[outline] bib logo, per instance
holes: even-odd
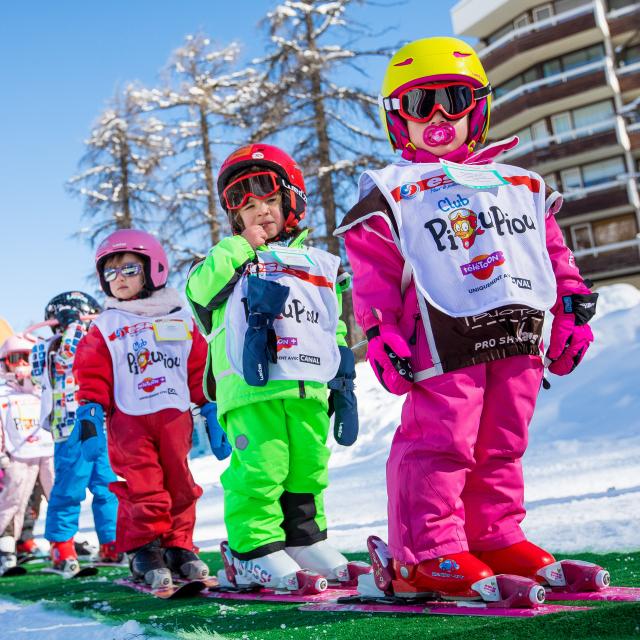
[[[126,326],[118,328],[113,332],[109,336],[109,340],[112,341],[123,338],[128,335],[134,335],[148,329],[153,329],[153,324],[149,322],[141,322],[130,326]]]
[[[476,237],[485,233],[483,229],[478,228],[477,217],[475,213],[470,209],[462,208],[449,213],[448,217],[455,236],[460,239],[465,249],[471,248],[475,241]]]
[[[407,183],[400,186],[400,197],[403,199],[412,199],[416,197],[420,193],[421,189],[418,183]]]
[[[150,393],[156,389],[157,387],[166,382],[166,377],[159,377],[155,378],[145,377],[137,386],[137,388],[147,393]]]
[[[295,337],[282,337],[278,336],[277,343],[277,352],[281,351],[283,349],[289,349],[293,347],[298,345],[298,339]]]
[[[469,209],[459,209],[450,213],[449,217],[452,229],[448,228],[446,221],[441,218],[435,218],[423,224],[428,231],[436,244],[437,250],[441,252],[448,249],[455,251],[460,249],[458,239],[466,250],[470,248],[478,235],[482,235],[486,230],[493,230],[499,236],[523,234],[536,229],[535,221],[525,214],[520,217],[512,216],[504,212],[498,206],[491,206],[488,211],[475,213]]]
[[[180,368],[180,358],[177,356],[169,356],[160,351],[153,351],[145,348],[137,353],[127,352],[127,361],[130,373],[137,375],[144,373],[148,366],[157,363],[161,363],[165,369]]]
[[[477,279],[484,280],[490,278],[495,267],[502,265],[505,261],[504,254],[499,250],[488,255],[484,254],[478,256],[472,259],[470,263],[464,264],[460,266],[463,276],[472,275]]]

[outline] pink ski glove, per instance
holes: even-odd
[[[411,388],[414,381],[413,372],[409,359],[411,355],[410,349],[405,340],[400,334],[398,328],[393,325],[381,325],[369,329],[366,334],[368,341],[367,358],[379,381],[386,390],[397,395],[405,395]]]
[[[563,310],[557,313],[553,320],[549,347],[546,354],[547,361],[550,361],[549,370],[553,373],[560,376],[570,374],[581,361],[594,338],[591,330],[587,323],[593,316],[596,310],[597,293],[589,294],[575,294],[563,296],[562,300]]]

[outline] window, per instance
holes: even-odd
[[[614,11],[614,10],[623,8],[630,5],[635,4],[635,0],[609,0],[607,1],[609,11]]]
[[[529,22],[529,18],[527,14],[522,14],[522,15],[515,19],[513,23],[515,29],[519,29],[524,27],[528,25],[530,21]]]
[[[596,44],[596,45],[567,54],[561,58],[563,70],[566,71],[582,66],[595,61],[600,60],[604,57],[604,49],[602,44]]]
[[[558,187],[556,176],[555,174],[549,174],[544,176],[543,177],[543,178],[546,184],[551,188],[557,191]]]
[[[557,60],[552,60],[544,63],[542,69],[543,67],[543,77],[549,77],[561,73],[562,69],[560,61],[556,59]]]
[[[620,57],[620,66],[628,65],[640,61],[640,45],[634,45],[628,47],[624,49]]]
[[[575,168],[567,169],[560,172],[561,176],[562,187],[564,191],[568,191],[574,189],[578,189],[582,187],[582,179],[581,174],[579,168]]]
[[[556,0],[555,4],[554,2],[555,13],[558,14],[571,10],[580,6],[584,6],[592,3],[588,0]]]
[[[538,140],[549,137],[546,121],[545,120],[541,120],[531,125],[532,138]]]
[[[527,143],[531,141],[532,140],[531,129],[528,127],[525,128],[516,132],[515,134],[519,139],[521,143]]]
[[[545,5],[541,5],[537,7],[532,10],[533,18],[535,22],[543,20],[552,16],[553,12],[552,6],[550,3]]]
[[[571,117],[569,112],[564,112],[551,116],[551,122],[553,133],[556,135],[572,130],[573,126],[572,127]]]
[[[584,127],[609,120],[614,116],[614,110],[612,102],[608,100],[578,108],[573,111],[573,117],[576,128]]]
[[[490,44],[496,41],[508,33],[512,31],[513,27],[511,23],[509,23],[497,31],[492,34],[487,38],[487,42]]]
[[[592,186],[616,180],[619,175],[625,173],[625,165],[622,157],[616,157],[582,166],[583,183],[585,187]]]
[[[605,245],[632,239],[636,236],[636,224],[633,216],[621,216],[621,217],[598,221],[593,223],[593,232],[596,246]]]
[[[572,225],[570,228],[573,247],[575,251],[592,248],[594,244],[592,229],[590,223],[582,223],[584,224]]]

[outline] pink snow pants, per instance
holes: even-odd
[[[40,478],[45,496],[48,500],[53,483],[54,473],[53,456],[21,460],[14,457],[5,472],[2,489],[0,493],[0,536],[7,526],[13,521],[14,537],[19,538],[23,527],[25,510],[37,479]]]
[[[456,552],[498,549],[525,540],[520,524],[524,517],[524,487],[521,460],[527,446],[528,432],[543,374],[543,366],[540,357],[523,355],[472,366],[432,378],[415,385],[408,395],[403,406],[400,425],[395,433],[387,465],[389,545],[393,558],[410,564]]]

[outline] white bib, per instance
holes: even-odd
[[[141,316],[115,309],[107,309],[94,320],[104,339],[110,352],[114,374],[114,400],[119,410],[129,415],[144,415],[171,408],[186,412],[190,405],[187,362],[191,350],[193,321],[188,311],[183,309],[164,316],[154,317]]]
[[[522,304],[540,310],[548,310],[556,300],[556,282],[546,245],[545,222],[545,184],[537,174],[520,168],[502,164],[489,165],[502,182],[502,186],[475,188],[455,182],[446,175],[438,163],[400,163],[390,165],[381,170],[365,172],[360,181],[360,198],[366,195],[375,185],[380,189],[391,207],[398,226],[400,250],[412,268],[416,286],[420,292],[434,307],[453,317],[469,316],[510,304]]]
[[[340,361],[340,355],[336,340],[336,333],[338,321],[338,307],[335,285],[340,259],[327,252],[313,247],[295,249],[275,246],[270,251],[257,251],[258,264],[251,264],[236,285],[227,303],[225,319],[227,357],[233,371],[238,375],[243,376],[242,359],[248,312],[246,305],[248,277],[258,276],[286,286],[290,289],[283,314],[275,319],[274,326],[277,337],[277,364],[269,363],[269,380],[306,380],[326,383],[336,375]]]
[[[5,446],[7,452],[13,457],[19,459],[29,459],[52,456],[54,451],[52,435],[40,425],[40,399],[33,393],[20,393],[4,385],[0,390],[0,416],[4,430]]]

